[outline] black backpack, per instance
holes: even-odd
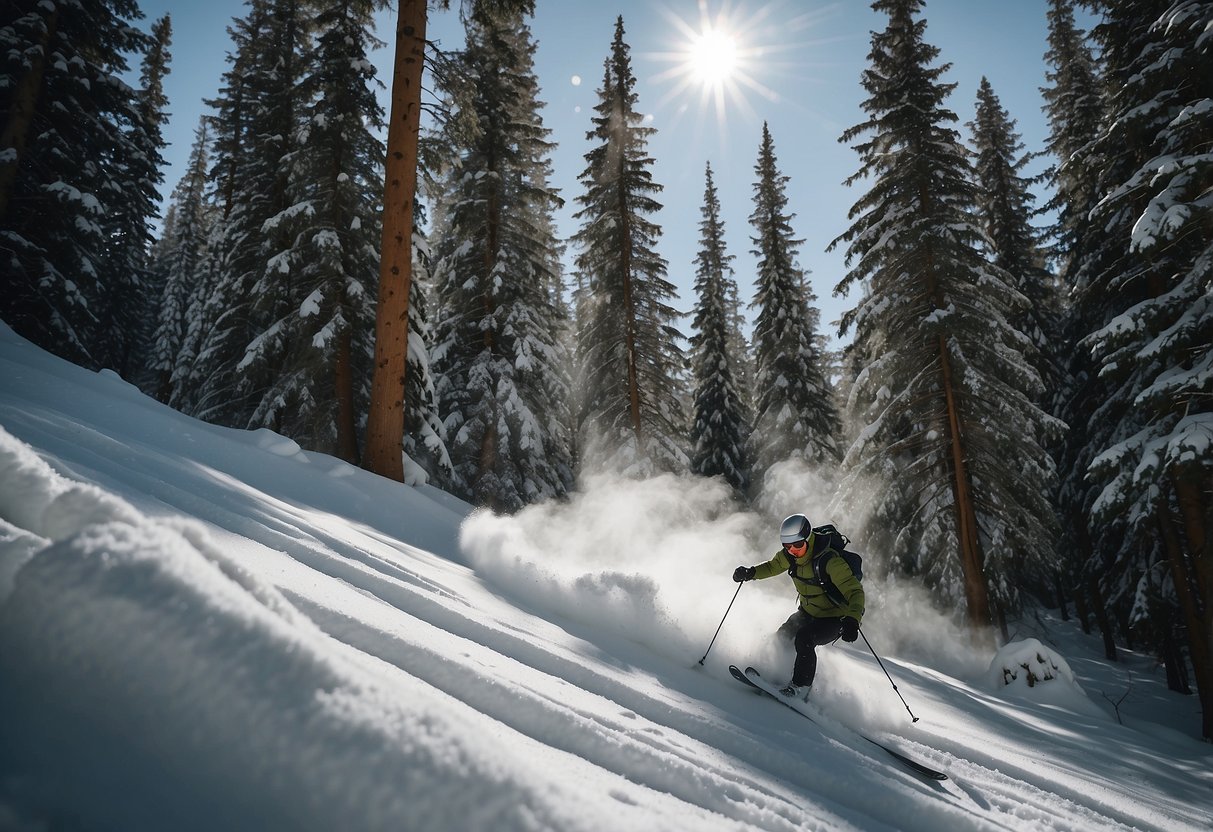
[[[815,582],[823,587],[828,598],[838,606],[847,605],[847,600],[841,591],[835,586],[825,568],[831,556],[826,550],[831,550],[843,558],[847,563],[857,580],[862,581],[862,556],[846,549],[850,541],[848,537],[840,532],[831,523],[813,529],[813,548],[811,554],[811,561],[815,577]],[[796,564],[792,563],[789,572],[795,577]]]

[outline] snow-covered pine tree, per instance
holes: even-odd
[[[197,269],[197,277],[190,291],[184,340],[172,372],[169,403],[174,408],[195,415],[205,412],[210,391],[223,389],[219,374],[228,374],[238,357],[224,360],[225,339],[214,337],[218,320],[228,309],[229,298],[235,297],[235,289],[229,283],[225,263],[233,239],[229,232],[233,214],[237,212],[237,187],[254,104],[251,66],[257,58],[253,43],[261,34],[267,13],[265,3],[251,6],[246,17],[234,19],[227,29],[233,45],[226,57],[230,68],[223,74],[218,96],[205,102],[214,112],[204,118],[210,145],[207,157],[211,166],[207,174],[209,213],[204,258]],[[226,384],[235,385],[229,377]]]
[[[813,303],[816,299],[796,258],[796,250],[803,241],[795,238],[790,224],[795,217],[787,211],[787,176],[780,173],[768,124],[764,123],[755,172],[754,209],[751,215],[753,253],[758,259],[755,296],[750,308],[758,309],[753,334],[755,369],[753,381],[754,421],[749,440],[752,465],[751,488],[761,494],[765,474],[778,462],[799,459],[820,470],[827,479],[839,462],[838,440],[841,432],[837,407],[826,376],[822,352],[817,333],[820,315]]]
[[[990,259],[1013,279],[1013,288],[1029,301],[1008,319],[1012,327],[1026,335],[1031,343],[1025,355],[1042,381],[1042,389],[1034,403],[1049,411],[1063,378],[1062,358],[1056,352],[1061,320],[1061,296],[1054,277],[1045,267],[1042,233],[1029,222],[1035,212],[1030,180],[1021,173],[1032,157],[1023,153],[1023,145],[1014,120],[1007,113],[988,80],[983,77],[978,88],[975,119],[970,123],[977,181],[977,212],[988,239]],[[1060,571],[1073,569],[1078,561],[1057,556],[1046,559],[1030,558],[1017,562],[1028,568],[1018,574],[1019,584],[1028,586],[1044,598],[1065,581]],[[1055,536],[1058,528],[1051,508],[1044,522]]]
[[[314,10],[311,0],[250,0],[248,15],[237,29],[236,53],[228,57],[233,66],[224,79],[240,68],[241,78],[228,80],[226,91],[236,91],[240,100],[220,103],[220,112],[238,121],[218,129],[214,164],[230,178],[223,185],[231,189],[220,198],[224,211],[222,242],[215,251],[223,260],[216,263],[206,304],[213,322],[201,346],[195,371],[202,382],[193,415],[225,425],[246,427],[281,364],[285,364],[286,343],[272,327],[292,308],[297,312],[287,274],[274,271],[283,265],[275,256],[286,247],[265,224],[294,204],[289,191],[289,154],[296,149],[303,118],[303,102],[299,88]],[[260,360],[245,362],[246,351],[257,341]]]
[[[736,280],[729,280],[726,289],[726,305],[729,328],[727,349],[732,359],[736,387],[743,398],[743,402],[748,413],[752,401],[754,362],[750,343],[745,334],[748,323],[746,315],[746,307]]]
[[[147,274],[144,296],[140,300],[141,310],[138,325],[137,351],[135,356],[136,368],[128,379],[150,395],[156,396],[159,374],[153,369],[156,333],[159,323],[166,276],[161,267],[175,223],[174,197],[169,198],[161,223],[160,233],[149,247]],[[154,38],[157,27],[163,26],[159,37],[163,39],[160,60],[153,60],[150,52],[143,65],[141,99],[145,110],[154,107],[163,112],[169,104],[164,89],[164,81],[170,56],[171,36],[171,19],[167,15],[153,27]],[[165,69],[162,73],[156,67],[163,60]],[[163,139],[161,130],[158,138]]]
[[[294,111],[308,113],[283,161],[289,175],[284,209],[263,224],[266,240],[283,246],[273,253],[254,289],[254,308],[266,311],[268,324],[252,342],[239,366],[242,373],[266,380],[259,385],[250,424],[271,426],[309,448],[359,462],[359,426],[368,404],[377,277],[383,145],[375,132],[383,128],[383,113],[376,97],[375,69],[366,56],[378,43],[372,35],[374,3],[370,0],[314,0],[311,47],[302,57]],[[293,117],[289,111],[275,119],[286,125]]]
[[[1046,391],[1056,391],[1060,372],[1054,352],[1060,321],[1060,297],[1055,277],[1046,269],[1042,233],[1029,222],[1035,214],[1035,197],[1031,191],[1032,180],[1022,174],[1032,157],[1026,153],[1015,123],[1003,106],[988,80],[983,76],[978,89],[975,118],[970,124],[977,182],[979,215],[990,244],[989,254],[994,263],[1015,278],[1015,287],[1029,302],[1009,323],[1029,337],[1033,350],[1029,357],[1045,385]]]
[[[1132,0],[1102,7],[1102,19],[1093,32],[1102,62],[1107,117],[1096,137],[1082,151],[1083,167],[1096,173],[1090,191],[1098,201],[1089,209],[1081,240],[1084,248],[1072,271],[1071,327],[1076,351],[1074,387],[1074,400],[1069,406],[1075,459],[1062,461],[1083,479],[1061,493],[1068,507],[1085,512],[1080,529],[1088,535],[1090,549],[1086,568],[1098,614],[1116,622],[1120,637],[1132,648],[1140,630],[1130,626],[1144,577],[1156,572],[1163,554],[1157,535],[1136,534],[1126,514],[1107,515],[1101,523],[1094,520],[1094,507],[1106,482],[1090,475],[1090,467],[1099,454],[1143,427],[1149,415],[1132,405],[1132,394],[1100,367],[1101,359],[1087,339],[1132,307],[1149,299],[1151,263],[1141,256],[1129,253],[1127,242],[1150,197],[1144,190],[1123,194],[1112,204],[1105,197],[1129,179],[1154,155],[1141,131],[1158,130],[1169,115],[1158,108],[1131,120],[1116,117],[1142,102],[1142,86],[1130,83],[1144,64],[1141,56],[1158,48],[1149,28],[1169,4],[1164,0]]]
[[[578,364],[585,389],[581,447],[583,464],[590,462],[637,476],[687,468],[684,359],[676,322],[677,312],[670,304],[676,289],[666,278],[667,263],[656,250],[661,228],[649,219],[662,207],[654,197],[663,187],[653,181],[646,143],[655,130],[645,126],[638,110],[629,47],[624,40],[623,19],[619,16],[593,119],[594,127],[586,137],[597,145],[585,156],[587,166],[579,177],[584,187],[575,216],[583,224],[573,239],[580,250],[575,260],[584,295],[578,299]]]
[[[706,181],[700,228],[700,248],[696,260],[696,289],[698,300],[693,315],[690,360],[695,387],[693,409],[691,471],[702,476],[721,476],[741,498],[748,494],[749,468],[746,447],[748,428],[747,398],[739,392],[734,366],[737,359],[730,342],[735,330],[730,302],[737,292],[731,264],[734,258],[727,253],[720,203],[709,163],[705,172]]]
[[[195,271],[196,279],[189,291],[184,336],[171,374],[169,406],[195,416],[200,412],[202,399],[214,385],[208,373],[219,371],[219,364],[212,349],[218,345],[209,339],[216,322],[223,313],[224,292],[219,289],[225,285],[223,266],[226,239],[222,207],[215,202],[218,192],[210,183],[205,204],[203,228],[207,234],[202,244],[201,258]],[[215,120],[204,118],[210,127]]]
[[[151,41],[141,65],[140,84],[134,104],[139,121],[123,127],[134,152],[123,160],[106,161],[112,177],[123,184],[122,197],[113,200],[105,221],[108,244],[101,271],[101,283],[106,287],[100,307],[109,366],[125,378],[133,381],[144,376],[153,321],[157,315],[160,287],[149,260],[154,241],[152,219],[157,216],[164,161],[161,153],[167,144],[161,133],[168,103],[163,82],[169,71],[172,31],[170,19],[166,14],[150,26]]]
[[[0,27],[0,231],[0,270],[5,274],[5,289],[0,295],[0,316],[21,334],[54,353],[89,367],[113,366],[118,350],[109,340],[107,292],[115,291],[113,260],[148,243],[146,228],[155,201],[155,172],[145,154],[148,131],[140,110],[138,93],[122,80],[129,56],[145,55],[153,41],[133,23],[142,16],[134,0],[64,0],[54,3],[20,0],[8,3]],[[113,219],[121,206],[130,204],[144,233],[136,239],[113,240]]]
[[[1178,606],[1202,705],[1202,736],[1213,740],[1213,549],[1210,545],[1213,510],[1213,241],[1213,158],[1208,149],[1213,130],[1213,1],[1179,0],[1170,3],[1109,3],[1097,32],[1105,48],[1111,77],[1120,80],[1110,100],[1113,119],[1098,143],[1111,164],[1105,181],[1108,191],[1091,216],[1116,254],[1100,259],[1105,268],[1091,277],[1111,297],[1110,320],[1087,340],[1113,395],[1102,412],[1117,419],[1114,439],[1092,465],[1091,475],[1102,491],[1092,510],[1097,525],[1125,518],[1132,535],[1169,567],[1174,602]],[[1150,615],[1154,609],[1134,610],[1134,618]]]
[[[895,541],[890,554],[899,567],[917,573],[978,629],[1018,603],[1013,560],[1050,558],[1052,539],[1047,498],[1055,474],[1041,443],[1051,420],[1031,400],[1040,393],[1040,378],[1024,356],[1029,340],[1008,322],[1026,302],[1009,274],[985,260],[981,249],[989,243],[973,216],[978,197],[968,154],[950,123],[958,119],[944,104],[954,85],[939,81],[949,66],[931,67],[939,51],[923,40],[922,0],[878,0],[872,8],[889,15],[886,29],[873,34],[869,68],[862,74],[867,120],[843,133],[843,142],[869,135],[856,146],[862,167],[847,183],[870,182],[870,188],[851,209],[852,227],[831,245],[846,241],[849,270],[837,290],[864,285],[860,303],[843,317],[844,327],[856,329],[852,348],[865,362],[851,388],[848,410],[859,431],[844,460],[850,482],[873,481],[877,491],[871,503],[879,533]]]
[[[447,446],[447,438],[439,407],[434,376],[431,366],[431,352],[434,340],[428,312],[429,304],[427,294],[432,283],[429,246],[423,231],[425,216],[423,205],[419,202],[414,207],[413,259],[408,312],[409,326],[408,352],[404,392],[405,412],[403,446],[404,482],[411,485],[429,483],[451,490],[452,466]]]
[[[1052,157],[1052,163],[1043,176],[1052,196],[1042,209],[1056,217],[1048,232],[1054,247],[1051,252],[1064,286],[1070,286],[1076,261],[1082,260],[1084,234],[1088,227],[1088,213],[1097,200],[1094,189],[1099,163],[1090,152],[1089,146],[1104,128],[1105,108],[1099,67],[1084,32],[1075,24],[1073,0],[1049,0],[1048,23],[1048,49],[1044,56],[1050,68],[1045,75],[1050,86],[1042,87],[1043,108],[1050,127],[1044,148]]]
[[[538,500],[563,496],[571,486],[571,452],[566,411],[569,394],[567,367],[556,339],[564,327],[559,262],[550,255],[561,247],[552,232],[552,213],[562,202],[549,185],[551,143],[541,118],[533,60],[535,45],[522,14],[480,8],[466,17],[467,46],[460,62],[466,81],[454,95],[458,123],[470,125],[471,139],[446,171],[442,235],[435,247],[434,277],[443,317],[438,321],[435,369],[443,378],[442,409],[457,491],[473,503],[509,513]]]
[[[172,194],[163,236],[157,247],[153,268],[160,277],[161,289],[155,327],[150,346],[148,363],[151,376],[151,393],[164,403],[174,402],[173,387],[174,372],[178,365],[193,363],[186,345],[191,297],[204,276],[202,272],[214,217],[207,200],[208,136],[206,119],[202,117],[196,130],[185,172]]]
[[[1078,283],[1078,266],[1087,260],[1092,229],[1087,218],[1096,201],[1099,162],[1091,145],[1103,128],[1105,109],[1099,68],[1084,33],[1075,26],[1072,0],[1051,0],[1048,21],[1047,81],[1052,85],[1041,89],[1050,130],[1045,147],[1054,159],[1044,177],[1053,196],[1043,209],[1057,218],[1048,230],[1051,246],[1050,256],[1058,272],[1063,304],[1056,345],[1063,372],[1050,411],[1069,426],[1062,439],[1050,448],[1059,472],[1058,511],[1061,519],[1060,566],[1071,574],[1062,588],[1072,592],[1084,630],[1089,627],[1088,612],[1094,614],[1101,631],[1107,658],[1116,658],[1116,643],[1104,601],[1106,574],[1093,556],[1093,541],[1089,529],[1089,510],[1096,493],[1085,474],[1101,443],[1093,435],[1106,427],[1089,421],[1091,405],[1106,398],[1087,349],[1079,347],[1078,342],[1101,323],[1095,311],[1097,298],[1090,298]]]

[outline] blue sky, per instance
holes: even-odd
[[[669,263],[669,278],[679,289],[678,308],[690,311],[706,162],[711,162],[724,213],[726,239],[744,300],[752,296],[755,265],[749,226],[757,151],[763,122],[769,122],[780,167],[789,178],[788,195],[795,233],[804,240],[798,262],[808,270],[826,331],[854,301],[833,296],[833,288],[846,270],[843,251],[825,252],[829,242],[848,228],[847,212],[861,193],[841,183],[859,167],[855,151],[837,141],[842,131],[862,120],[860,74],[867,65],[871,31],[883,29],[886,21],[864,2],[637,0],[538,0],[532,28],[538,43],[536,67],[545,103],[544,120],[558,146],[553,155],[554,181],[567,203],[558,216],[558,231],[566,238],[577,230],[573,215],[593,107],[617,16],[622,14],[637,81],[640,111],[651,115],[657,132],[650,144],[654,180],[666,189],[659,197],[665,207],[655,218],[665,231],[659,248]],[[971,120],[979,80],[985,74],[1019,127],[1028,150],[1040,150],[1047,134],[1039,88],[1045,84],[1046,0],[928,0],[926,40],[941,49],[939,61],[954,64],[946,79],[959,84],[948,103],[964,123]],[[180,177],[197,120],[206,110],[202,99],[215,96],[231,42],[225,30],[232,18],[245,14],[244,0],[142,0],[146,26],[166,11],[173,16],[173,61],[166,88],[170,103],[165,195]],[[720,100],[706,89],[688,57],[691,42],[707,28],[733,38],[737,58]],[[456,11],[432,12],[428,35],[446,47],[458,47],[463,37]],[[373,56],[386,85],[390,80],[391,46]],[[390,40],[394,32],[395,9],[381,14],[380,38]]]

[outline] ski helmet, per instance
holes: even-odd
[[[808,538],[813,530],[808,518],[802,514],[794,514],[789,516],[782,522],[780,530],[780,539],[783,544],[795,543]]]

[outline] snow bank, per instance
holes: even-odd
[[[27,816],[67,823],[75,816],[105,828],[192,829],[398,829],[403,818],[416,829],[583,829],[593,827],[595,813],[579,816],[572,802],[550,795],[549,782],[529,775],[538,755],[557,771],[569,771],[559,752],[540,748],[407,673],[373,672],[360,655],[326,635],[271,586],[227,558],[200,523],[177,519],[153,520],[98,488],[67,481],[7,432],[0,430],[0,554],[7,574],[0,612],[0,819],[15,823],[12,805]],[[654,829],[650,810],[621,804],[614,812]]]
[[[1026,701],[1063,708],[1072,712],[1103,717],[1105,713],[1090,700],[1077,681],[1067,661],[1058,653],[1033,637],[1008,643],[998,650],[987,669],[986,680],[989,689]]]
[[[130,522],[136,518],[134,511],[123,502],[106,494],[95,486],[72,482],[58,476],[33,451],[0,427],[0,604],[11,593],[15,576],[20,567],[53,539],[64,537],[97,522],[114,519]]]

